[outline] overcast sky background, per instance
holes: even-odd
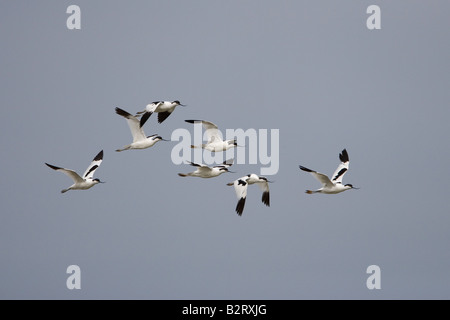
[[[0,199],[0,298],[5,299],[450,299],[449,125],[450,75],[449,1],[4,1],[0,2],[0,84],[2,172]],[[170,153],[177,142],[161,142],[147,150],[113,151],[131,142],[131,135],[125,120],[113,112],[116,105],[134,114],[154,100],[179,100],[188,107],[180,107],[161,125],[154,114],[143,128],[148,135],[157,133],[168,140],[176,128],[194,129],[184,119],[204,119],[214,122],[222,129],[279,129],[280,165],[277,175],[270,176],[271,208],[262,205],[260,188],[250,185],[245,209],[241,218],[234,211],[237,201],[233,188],[225,184],[251,172],[260,174],[261,163],[233,165],[234,174],[224,174],[214,179],[182,178],[176,174],[192,170],[188,165],[174,165]],[[339,164],[338,153],[347,148],[351,166],[343,181],[362,188],[335,195],[307,195],[303,191],[321,186],[311,175],[298,169],[299,164],[330,175]],[[47,167],[45,162],[83,172],[97,153],[104,149],[104,160],[94,176],[107,182],[86,191],[59,192],[73,183],[68,177]],[[66,8],[73,3],[81,7],[81,30],[68,30]],[[366,8],[373,3],[381,7],[381,30],[368,30]],[[381,290],[368,290],[366,267],[377,264],[381,269]],[[81,267],[81,290],[68,290],[66,284],[68,265]]]

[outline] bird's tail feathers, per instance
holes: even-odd
[[[128,145],[126,146],[121,149],[117,149],[114,151],[119,152],[130,149],[130,145]]]

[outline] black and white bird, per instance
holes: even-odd
[[[216,177],[222,174],[223,173],[228,172],[233,173],[227,169],[233,164],[233,159],[230,159],[225,161],[220,165],[215,166],[211,167],[203,164],[198,164],[191,162],[187,161],[192,165],[198,168],[194,171],[189,173],[183,174],[185,173],[178,173],[178,175],[182,177],[186,177],[191,176],[191,177],[210,178]]]
[[[194,124],[196,123],[200,123],[203,125],[206,134],[208,138],[208,142],[205,144],[200,145],[202,146],[197,146],[191,145],[191,148],[202,148],[208,150],[212,152],[216,152],[225,151],[229,149],[237,146],[237,140],[235,139],[227,140],[223,141],[219,133],[218,127],[213,123],[208,121],[200,120],[185,120],[185,122]]]
[[[326,175],[307,168],[303,166],[299,166],[301,170],[311,173],[322,185],[322,188],[314,191],[310,190],[306,190],[307,194],[319,193],[330,194],[335,194],[351,189],[360,189],[355,187],[351,184],[347,184],[343,185],[342,182],[343,177],[348,170],[349,166],[349,157],[345,148],[339,155],[339,158],[341,162],[333,174],[331,179]]]
[[[247,195],[247,189],[248,185],[254,184],[258,184],[262,191],[262,201],[266,206],[270,206],[269,182],[266,177],[259,176],[255,174],[248,174],[248,175],[240,178],[234,181],[227,184],[229,186],[234,186],[234,187],[238,201],[236,208],[236,213],[240,216],[242,215],[244,208]]]
[[[116,107],[115,110],[117,114],[127,119],[128,124],[134,141],[130,144],[125,146],[121,149],[118,149],[115,151],[120,152],[125,150],[136,149],[145,149],[153,146],[157,142],[162,140],[167,141],[160,136],[156,134],[150,136],[146,136],[140,124],[140,122],[137,118],[126,111],[120,108]]]
[[[103,159],[103,149],[95,157],[91,163],[82,176],[78,175],[75,171],[59,167],[45,163],[49,167],[54,170],[59,171],[65,174],[73,180],[75,183],[66,189],[61,190],[61,193],[64,193],[70,190],[86,190],[99,183],[104,183],[97,178],[92,178],[96,170],[100,165]]]
[[[137,115],[142,115],[140,122],[141,128],[148,119],[154,112],[158,113],[158,123],[162,123],[174,111],[177,106],[187,106],[182,104],[177,100],[174,101],[155,101],[151,103],[146,106],[145,110],[138,112],[137,111]]]

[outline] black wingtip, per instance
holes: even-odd
[[[170,116],[171,112],[165,111],[167,112],[159,112],[158,115],[158,123],[162,123],[165,120]]]
[[[233,158],[226,160],[221,164],[226,165],[230,165],[231,166],[233,164],[234,160]]]
[[[244,209],[246,198],[241,198],[238,202],[236,208],[236,212],[239,216],[243,216],[242,215]]]
[[[343,149],[341,153],[339,155],[339,159],[342,160],[340,161],[344,163],[349,161],[349,157],[347,152],[346,149]]]
[[[299,165],[299,168],[304,171],[309,172],[316,172],[303,166]]]
[[[56,170],[60,169],[60,168],[47,163],[45,163],[46,165],[52,169]]]
[[[269,192],[263,192],[262,197],[262,201],[266,206],[270,207],[270,196]]]
[[[94,161],[98,161],[103,159],[103,150],[101,150],[95,157],[93,160]]]
[[[193,162],[188,161],[188,162],[191,166],[200,167],[201,167],[201,165]]]
[[[128,118],[130,115],[131,117],[131,114],[124,110],[118,107],[116,107],[115,110],[118,115]]]
[[[145,112],[142,116],[140,120],[140,127],[142,127],[152,114],[152,112]]]

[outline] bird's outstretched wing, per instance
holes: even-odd
[[[188,161],[189,164],[198,168],[199,173],[207,174],[213,170],[208,166],[203,164],[199,164]]]
[[[170,116],[173,111],[173,110],[171,111],[159,112],[158,115],[158,123],[161,123]]]
[[[137,113],[137,115],[142,114],[142,116],[140,120],[140,127],[142,127],[152,114],[152,113],[156,111],[157,108],[162,104],[163,104],[163,101],[154,101],[146,106],[145,110]]]
[[[141,125],[140,124],[140,120],[126,111],[120,108],[116,107],[115,110],[117,114],[127,119],[128,124],[132,135],[133,137],[133,142],[144,140],[146,139],[146,137]]]
[[[231,166],[232,166],[232,165],[234,161],[234,159],[230,158],[232,159],[229,159],[225,161],[221,164],[216,166],[213,167],[215,168],[227,168]]]
[[[226,184],[233,187],[234,185],[235,192],[238,199],[238,202],[235,210],[238,215],[241,216],[244,210],[247,193],[247,189],[248,185],[247,181],[246,181],[248,177],[246,176],[241,178],[240,178],[231,183]]]
[[[344,174],[348,171],[349,165],[349,157],[347,152],[345,148],[339,155],[341,162],[335,171],[332,176],[331,181],[335,183],[342,183],[342,181]]]
[[[217,126],[213,123],[208,121],[202,120],[185,120],[185,122],[196,124],[194,123],[200,123],[204,126],[205,132],[208,138],[208,143],[210,143],[218,141],[222,141],[222,138],[219,131]]]
[[[312,174],[323,186],[324,187],[328,187],[330,188],[334,186],[334,185],[330,180],[325,174],[319,173],[315,171],[302,166],[299,166],[300,169],[306,172],[308,172]]]
[[[267,179],[257,183],[262,191],[262,201],[266,206],[270,206],[270,201],[269,184],[268,182]]]
[[[100,165],[103,159],[103,150],[101,150],[94,158],[93,160],[83,175],[84,180],[85,179],[88,178],[92,178],[95,172]]]
[[[70,169],[63,168],[51,165],[47,163],[45,163],[47,166],[54,170],[59,171],[63,173],[72,179],[75,183],[79,183],[84,181],[76,172]]]

